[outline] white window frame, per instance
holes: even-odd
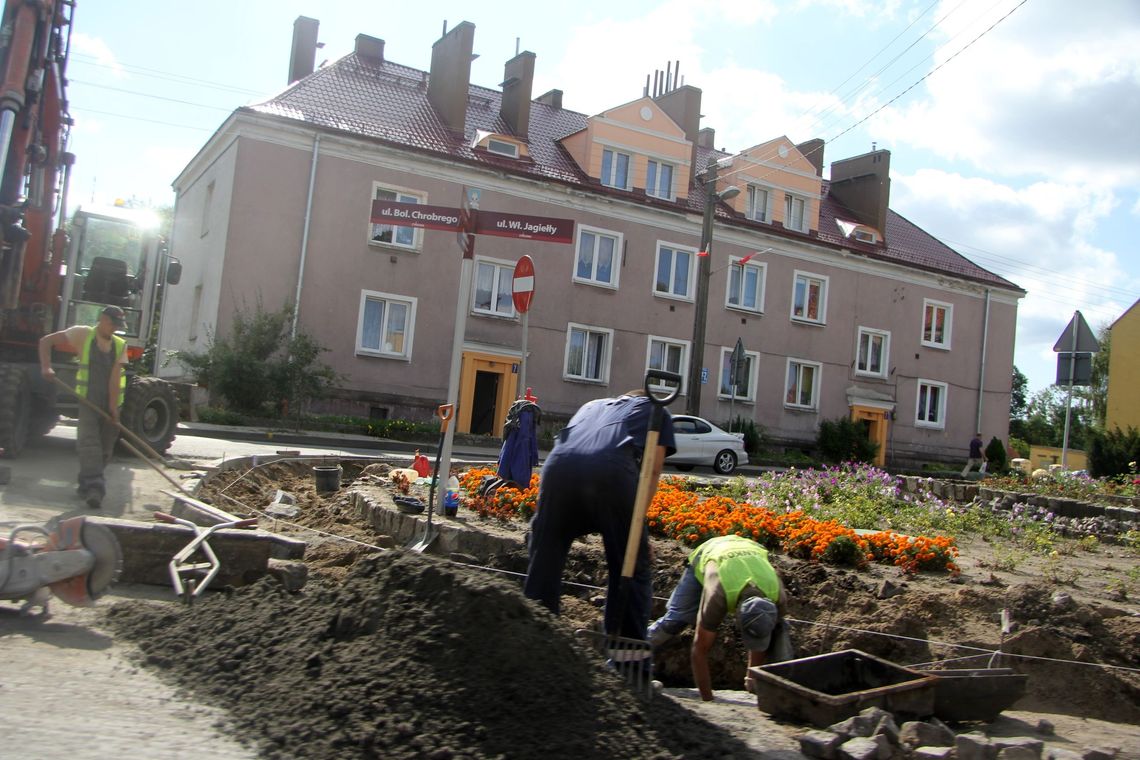
[[[212,180],[207,184],[203,205],[200,232],[200,237],[206,236],[209,232],[211,214],[216,185],[216,180]]]
[[[755,402],[760,354],[753,351],[745,351],[744,355],[749,364],[748,371],[748,385],[745,394],[738,393],[734,396],[731,392],[731,384],[729,392],[724,391],[726,376],[731,368],[731,357],[734,347],[728,347],[722,346],[720,354],[720,368],[717,381],[717,397],[720,399],[740,401],[751,403]]]
[[[508,272],[508,288],[510,288],[510,281],[513,277],[515,263],[507,261],[485,257],[475,256],[471,288],[471,310],[473,314],[502,318],[516,318],[516,314],[513,302],[513,298],[509,299],[509,312],[497,311],[494,305],[498,303],[498,290],[501,284],[500,279],[500,273],[504,271]],[[492,307],[488,309],[481,308],[476,305],[476,297],[479,281],[479,270],[481,266],[493,267],[495,271],[495,281],[492,288]]]
[[[915,417],[915,423],[916,427],[935,429],[944,429],[948,404],[948,383],[918,378],[916,386]],[[929,403],[927,407],[927,418],[920,417],[920,409],[922,405],[924,388],[927,392],[927,399],[929,399],[929,391],[932,387],[939,389],[938,407],[936,411],[936,420],[929,421]]]
[[[624,238],[622,233],[583,225],[577,225],[572,274],[572,281],[600,287],[618,289],[621,264],[621,260],[624,248]],[[598,263],[598,251],[600,247],[599,237],[613,238],[615,242],[611,270],[612,281],[608,282],[596,278]],[[584,234],[594,235],[593,260],[590,278],[579,276],[578,269],[579,259],[581,252],[582,238]]]
[[[648,159],[647,163],[646,180],[646,193],[648,196],[666,200],[673,200],[675,197],[674,192],[675,180],[677,172],[677,165],[657,159]],[[669,170],[669,184],[664,194],[660,192],[660,176],[662,167],[667,167]],[[656,167],[653,171],[655,178],[653,186],[650,185],[649,178],[651,171],[651,167]]]
[[[760,262],[748,261],[741,266],[740,262],[744,257],[730,256],[725,295],[725,308],[763,314],[767,274],[767,262]],[[755,307],[732,302],[732,287],[734,278],[743,279],[742,275],[754,269],[757,273],[757,294]],[[743,283],[738,284],[740,294],[743,294]]]
[[[800,323],[822,325],[826,324],[829,283],[829,276],[799,270],[795,270],[793,278],[793,288],[790,311],[791,320]],[[813,318],[806,316],[808,302],[805,302],[805,316],[797,316],[796,311],[796,289],[801,279],[808,281],[815,280],[821,283],[820,305],[818,318]],[[805,286],[805,298],[808,291],[809,281]]]
[[[855,371],[857,375],[876,378],[886,378],[889,373],[890,339],[890,332],[861,326],[858,328],[855,358]],[[876,337],[882,338],[882,350],[880,356],[880,370],[877,372],[861,368],[860,361],[862,354],[864,340],[872,341]],[[868,347],[868,357],[871,355]]]
[[[748,192],[746,212],[746,217],[751,220],[763,223],[770,223],[772,215],[772,189],[764,186],[750,184],[748,187]],[[756,213],[757,210],[756,195],[763,192],[764,198],[762,214],[758,216]]]
[[[512,158],[519,158],[519,147],[517,144],[504,140],[491,137],[487,139],[486,147],[487,151],[494,154]]]
[[[665,349],[676,348],[680,350],[680,357],[678,373],[682,378],[679,394],[685,396],[691,342],[663,336],[649,335],[647,338],[645,367],[646,371],[653,369],[663,369],[667,371],[673,371],[663,367],[653,367],[651,363],[653,352],[654,344],[661,344]],[[661,391],[667,391],[672,389],[663,383],[654,383],[650,385],[651,389]]]
[[[665,241],[658,241],[655,250],[654,275],[651,287],[654,296],[690,302],[694,301],[694,296],[696,271],[698,267],[698,251],[694,248]],[[690,261],[688,276],[685,286],[687,292],[683,295],[679,295],[672,290],[675,284],[676,276],[676,262],[678,253],[688,254]],[[668,279],[670,290],[665,292],[657,290],[661,264],[661,255],[662,249],[668,249],[673,252],[672,264]]]
[[[422,246],[422,229],[407,225],[377,224],[370,222],[368,230],[368,243],[373,246],[406,250],[420,250]],[[379,192],[383,191],[395,194],[397,202],[413,202],[421,204],[425,203],[427,198],[426,193],[381,182],[373,182],[371,200],[377,200]],[[381,227],[389,227],[393,229],[392,241],[375,240],[376,230]],[[397,235],[395,231],[404,228],[412,230],[412,240],[410,244],[400,242],[396,240]],[[368,207],[371,211],[371,202]]]
[[[932,299],[924,299],[922,317],[920,328],[921,343],[923,346],[945,350],[949,350],[951,346],[951,341],[953,321],[953,304]],[[943,340],[939,342],[927,338],[926,323],[926,314],[929,309],[943,309],[946,313]]]
[[[784,192],[784,227],[787,229],[800,232],[807,232],[810,226],[809,221],[809,216],[810,204],[807,197],[791,193]],[[799,226],[793,226],[791,223],[791,210],[796,202],[802,203],[802,212]]]
[[[626,190],[630,189],[630,183],[634,162],[634,158],[632,154],[610,147],[603,147],[600,175],[600,181],[603,186]],[[624,179],[624,184],[616,184],[618,162],[618,156],[624,156],[626,160],[626,173]],[[605,170],[605,153],[611,153],[610,170],[607,177]]]
[[[613,348],[613,342],[614,330],[596,326],[570,322],[567,327],[563,367],[563,380],[600,384],[608,384]],[[605,336],[605,344],[600,365],[600,376],[596,378],[585,375],[572,373],[569,364],[573,335],[575,331],[584,332],[588,341],[590,336],[597,335]]]
[[[404,360],[410,360],[412,355],[418,298],[414,297],[368,290],[362,290],[359,308],[355,349],[355,355]],[[366,347],[363,345],[365,308],[369,300],[381,301],[385,303],[385,323],[390,313],[390,305],[394,303],[405,305],[407,309],[404,348],[402,352],[383,350],[384,321],[381,325],[381,348]]]
[[[785,408],[809,411],[818,411],[822,371],[822,364],[792,357],[788,357],[784,374],[785,382],[783,393],[783,404]],[[802,370],[805,366],[813,368],[812,394],[809,404],[805,405],[799,402],[801,394]],[[795,402],[788,402],[788,393],[792,389],[788,379],[794,365],[800,368],[796,373]]]

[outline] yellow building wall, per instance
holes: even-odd
[[[1106,429],[1110,431],[1116,428],[1125,431],[1130,427],[1140,429],[1140,301],[1136,301],[1112,326],[1109,366],[1108,392],[1106,410]]]
[[[1045,446],[1031,445],[1029,460],[1031,464],[1031,470],[1042,469],[1048,469],[1050,465],[1062,463],[1062,448]],[[1068,470],[1082,470],[1087,469],[1087,457],[1084,451],[1069,449],[1066,455],[1066,465]]]
[[[609,147],[631,153],[630,181],[633,188],[645,189],[649,159],[656,159],[674,165],[673,192],[677,198],[686,198],[690,179],[691,143],[685,139],[684,131],[650,98],[644,98],[602,113],[601,118],[591,117],[584,135],[585,145],[563,143],[590,177],[600,177],[603,151]],[[648,109],[650,117],[647,121],[642,115],[642,108]]]
[[[718,191],[732,184],[738,185],[742,192],[728,203],[740,214],[747,214],[748,194],[745,187],[751,182],[766,187],[772,195],[772,220],[785,224],[785,193],[790,192],[808,200],[806,211],[809,230],[818,230],[819,208],[821,188],[821,180],[815,173],[815,168],[787,137],[780,137],[745,150],[735,157],[731,167],[720,172],[723,179],[718,181]]]

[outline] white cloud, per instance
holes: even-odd
[[[72,55],[76,53],[94,58],[97,64],[110,68],[116,78],[123,78],[125,74],[114,53],[103,39],[80,32],[74,32],[70,38]]]
[[[1047,176],[1069,183],[1095,182],[1118,187],[1140,181],[1140,133],[1133,127],[1140,119],[1140,4],[1127,0],[1103,0],[1081,6],[1079,13],[1066,0],[1039,0],[1025,5],[953,60],[948,59],[1017,4],[1018,0],[1007,0],[994,9],[987,0],[969,0],[954,12],[957,0],[945,0],[936,13],[946,18],[939,28],[942,42],[931,63],[917,71],[927,71],[940,62],[947,65],[925,82],[927,97],[884,110],[873,122],[876,133],[897,144],[926,148],[950,160],[967,160],[984,171],[1012,175]],[[880,94],[880,100],[893,96],[893,91]]]

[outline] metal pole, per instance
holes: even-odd
[[[688,395],[686,403],[686,413],[699,417],[701,397],[701,372],[704,360],[708,291],[711,268],[711,248],[713,224],[717,194],[716,187],[717,167],[715,163],[708,167],[704,188],[706,193],[698,263],[691,359],[688,376]]]
[[[981,350],[981,358],[979,370],[979,384],[977,402],[977,409],[975,429],[978,433],[982,431],[984,396],[984,388],[986,364],[986,359],[991,302],[991,290],[987,288],[986,295]]]
[[[1067,471],[1067,456],[1070,428],[1072,397],[1072,391],[1075,379],[1075,361],[1080,311],[1075,311],[1072,323],[1073,327],[1070,356],[1070,365],[1068,379],[1068,388],[1061,463],[1063,469]]]
[[[294,301],[290,337],[295,338],[297,334],[302,289],[307,252],[313,200],[321,134],[317,133],[314,139],[303,229],[297,283]]]
[[[526,392],[527,346],[528,330],[529,308],[528,311],[523,313],[521,320],[522,329],[521,356],[519,376],[518,391],[517,396],[523,396]]]

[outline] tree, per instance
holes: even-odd
[[[1107,406],[1109,360],[1110,356],[1111,324],[1106,324],[1101,326],[1097,336],[1100,350],[1092,355],[1090,385],[1087,390],[1091,402],[1093,419],[1098,428],[1104,429]]]
[[[1014,364],[1012,373],[1011,392],[1010,413],[1011,419],[1023,419],[1026,411],[1028,395],[1028,378]]]
[[[235,312],[229,335],[222,337],[211,335],[205,353],[177,352],[174,358],[186,366],[197,382],[220,396],[232,410],[244,413],[282,415],[291,410],[298,411],[310,400],[323,396],[340,378],[332,368],[319,361],[320,353],[327,351],[302,331],[290,338],[293,309],[289,304],[276,312],[266,312],[259,300],[252,315],[241,309]]]
[[[1010,435],[1026,441],[1031,444],[1058,447],[1063,446],[1068,389],[1054,384],[1034,393],[1027,403],[1025,419],[1010,425]],[[1079,388],[1074,388],[1068,447],[1075,449],[1083,449],[1087,431],[1094,425],[1091,400],[1088,393]]]

